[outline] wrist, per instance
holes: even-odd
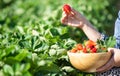
[[[83,30],[86,26],[87,27],[86,23],[82,21],[80,21],[79,24],[79,28]]]
[[[83,28],[90,25],[89,21],[84,17],[81,17],[81,19],[77,19],[79,23],[78,26],[78,28],[83,29],[85,29]]]
[[[93,28],[91,24],[88,22],[84,22],[86,21],[80,23],[81,28],[80,26],[80,28],[83,30],[85,30],[87,28],[92,27]]]

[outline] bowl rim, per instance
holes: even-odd
[[[90,54],[100,54],[111,53],[110,51],[105,52],[101,52],[93,53],[83,53],[85,52],[77,53],[79,52],[74,53],[69,51],[67,51],[67,55],[68,53],[73,54],[87,54],[85,55]]]

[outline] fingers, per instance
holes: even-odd
[[[109,51],[113,53],[113,52],[115,48],[108,48],[108,52]]]
[[[66,22],[67,18],[67,16],[65,12],[62,13],[61,23],[65,24],[64,23]]]
[[[108,63],[101,67],[97,69],[97,72],[104,72],[111,69],[114,65],[114,58],[112,57],[108,62]]]
[[[113,53],[117,51],[119,51],[119,49],[115,48],[108,48],[108,52],[109,51]]]
[[[106,71],[110,69],[115,65],[114,56],[114,49],[116,48],[108,48],[108,51],[112,53],[113,55],[109,61],[103,66],[97,69],[97,72],[102,72]]]
[[[117,49],[115,48],[108,48],[108,51],[112,53],[113,56],[114,54]]]
[[[74,15],[78,13],[77,12],[75,9],[71,8],[72,12]]]
[[[61,23],[66,24],[64,25],[68,24],[72,19],[73,21],[73,16],[71,14],[67,15],[64,11],[62,14]]]
[[[66,25],[75,26],[75,25],[78,26],[81,20],[80,19],[77,12],[75,15],[75,11],[72,7],[71,10],[72,8],[71,13],[67,14],[69,13],[65,13],[63,10],[61,21],[61,23]],[[77,18],[77,16],[78,16],[78,17]]]
[[[115,62],[114,66],[119,67],[120,67],[120,49],[114,48],[108,48],[108,52],[109,51],[113,54],[114,58],[114,62]]]

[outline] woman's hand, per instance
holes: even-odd
[[[108,62],[108,63],[101,67],[97,69],[97,72],[104,72],[111,69],[113,67],[120,67],[120,49],[112,48],[108,48],[108,52],[109,50],[112,54],[112,57],[111,58]]]
[[[67,12],[66,14],[64,10],[63,12],[61,20],[61,24],[62,23],[66,25],[73,26],[81,28],[84,24],[88,23],[88,22],[83,15],[82,15],[78,12],[72,8],[71,9],[71,13],[68,14]]]
[[[93,26],[86,18],[77,11],[72,8],[68,8],[71,10],[67,11],[70,13],[66,13],[63,9],[62,19],[61,17],[61,23],[67,25],[77,27],[81,29],[82,29],[82,30],[90,40],[97,41],[101,36],[101,35]]]

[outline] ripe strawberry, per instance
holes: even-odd
[[[66,14],[69,14],[71,11],[71,7],[67,4],[66,3],[63,7],[63,12],[64,10]]]
[[[87,45],[86,48],[91,50],[91,49],[95,47],[94,45]]]
[[[81,50],[85,53],[87,53],[87,49],[85,47]]]
[[[73,50],[69,50],[73,53],[76,53],[77,51],[77,49],[75,48],[71,49]]]
[[[83,48],[82,44],[77,44],[76,46],[77,50],[82,50]]]
[[[94,46],[97,44],[93,41],[91,40],[90,40],[89,40],[85,42],[85,46],[91,46],[89,45]]]
[[[97,49],[96,48],[92,48],[91,51],[92,53],[96,53],[97,51]]]

